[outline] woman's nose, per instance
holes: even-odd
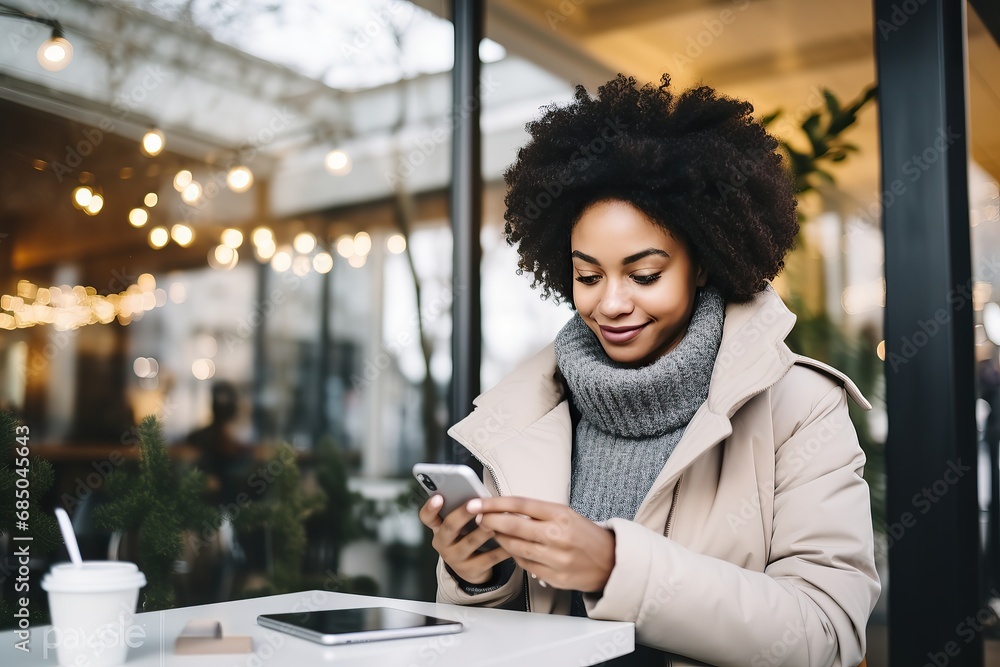
[[[602,296],[599,306],[599,310],[604,317],[610,319],[629,314],[634,308],[629,287],[622,281],[613,281],[609,280],[607,289]]]

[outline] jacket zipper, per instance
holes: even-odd
[[[499,495],[503,496],[504,494],[500,486],[496,475],[492,467],[488,464],[479,456],[469,448],[467,449],[472,455],[489,473],[496,489]]]
[[[672,498],[672,502],[665,525],[664,534],[665,537],[669,537],[669,534],[678,500],[681,483],[684,475],[681,475],[675,484]]]
[[[498,495],[503,496],[504,494],[500,486],[493,468],[474,452],[469,448],[470,453],[478,460],[489,473],[496,489],[497,489]],[[530,595],[527,572],[523,573],[525,603],[527,612],[531,612]]]

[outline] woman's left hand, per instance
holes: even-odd
[[[471,513],[482,515],[476,519],[480,526],[496,532],[495,539],[515,560],[522,568],[548,585],[558,588],[588,592],[602,592],[615,564],[615,536],[611,530],[603,528],[564,505],[520,497],[494,497],[472,500],[466,506]]]

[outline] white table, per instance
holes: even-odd
[[[334,665],[341,667],[431,667],[504,665],[551,667],[566,665],[591,665],[634,651],[634,624],[569,617],[346,594],[319,590],[139,614],[135,621],[145,635],[129,649],[127,665],[178,665],[186,667],[287,667]],[[347,646],[328,647],[256,625],[257,614],[371,606],[388,606],[462,622],[465,628],[462,633],[432,637],[394,640]],[[252,635],[254,653],[207,656],[173,655],[173,643],[186,622],[194,617],[220,620],[224,635]],[[55,651],[50,648],[45,656],[45,627],[33,628],[30,654],[15,650],[13,633],[4,631],[0,652],[0,666],[57,665]]]

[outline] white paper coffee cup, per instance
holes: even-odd
[[[124,663],[128,648],[141,645],[145,637],[144,629],[134,624],[134,616],[140,588],[146,584],[146,578],[134,563],[117,561],[85,561],[80,567],[70,563],[55,564],[41,582],[42,588],[47,591],[53,626],[45,632],[43,648],[47,658],[49,650],[56,649],[59,665],[88,665],[92,667],[108,667]]]

